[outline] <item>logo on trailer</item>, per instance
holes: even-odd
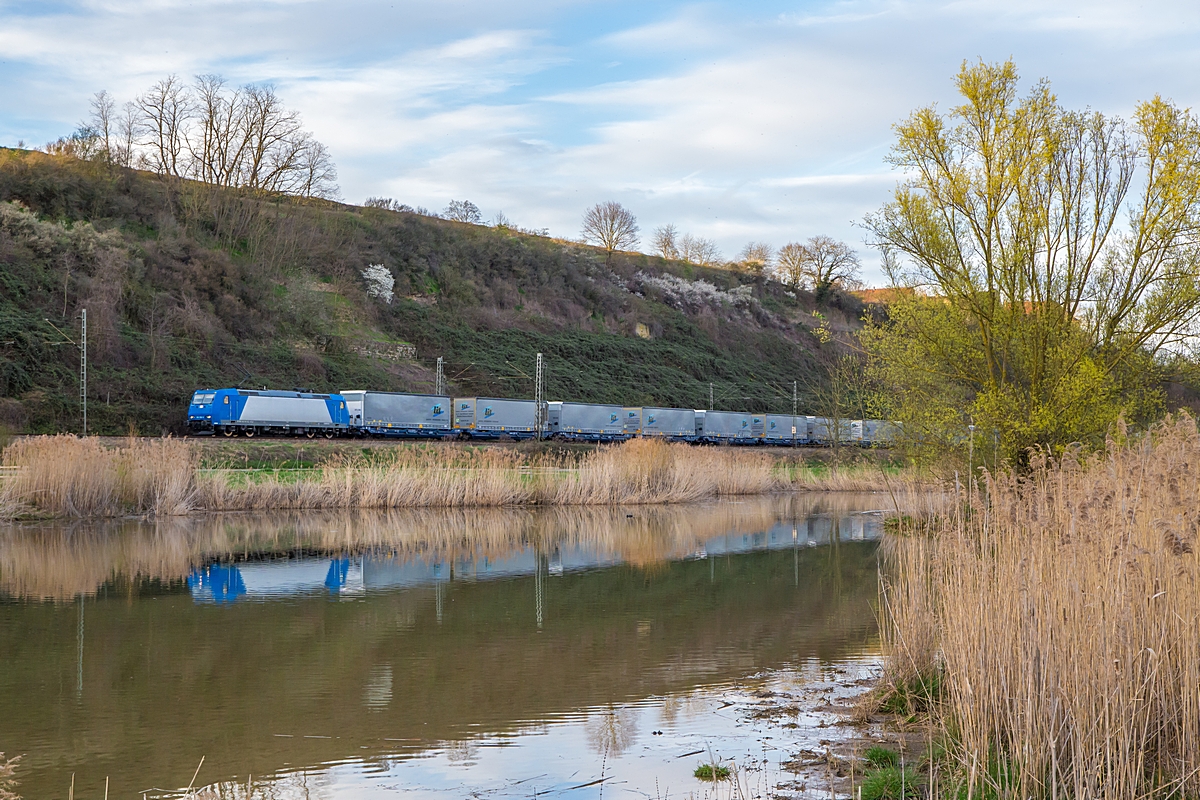
[[[494,412],[493,411],[492,407],[485,407],[484,412],[484,417],[486,418],[492,416]]]
[[[618,419],[618,415],[615,413],[611,413],[610,416],[610,423],[615,423]]]

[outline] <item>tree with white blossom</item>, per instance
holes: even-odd
[[[363,269],[361,273],[367,286],[367,296],[378,298],[389,304],[393,301],[395,279],[389,269],[381,264],[372,264]]]

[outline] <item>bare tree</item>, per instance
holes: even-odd
[[[794,288],[800,288],[805,284],[806,278],[805,266],[807,259],[807,250],[803,244],[792,242],[781,247],[777,254],[776,271],[781,282]]]
[[[157,83],[134,101],[139,115],[139,128],[145,138],[140,142],[149,149],[144,156],[148,167],[161,175],[181,176],[183,164],[181,158],[186,146],[186,127],[192,115],[192,100],[185,87],[174,74]]]
[[[187,139],[192,161],[192,176],[205,183],[226,187],[240,185],[245,158],[249,144],[246,107],[243,92],[237,89],[230,95],[225,94],[225,80],[215,75],[197,75],[195,87],[196,128]]]
[[[584,214],[582,233],[585,241],[598,244],[606,250],[606,262],[610,259],[613,252],[619,249],[629,249],[637,245],[639,229],[635,216],[617,202],[608,201],[594,206]]]
[[[859,258],[854,250],[846,244],[823,234],[810,238],[803,246],[803,274],[818,294],[823,294],[835,286],[845,286],[857,282],[860,268]]]
[[[738,264],[740,269],[758,276],[764,275],[772,265],[775,256],[774,249],[771,245],[759,242],[750,242],[742,250],[738,258]]]
[[[300,121],[297,114],[285,108],[272,86],[249,86],[244,89],[245,99],[246,153],[241,182],[247,188],[271,192],[286,193],[304,145]]]
[[[714,266],[722,262],[722,256],[716,244],[711,240],[685,233],[678,241],[679,257],[688,262],[703,266]]]
[[[131,102],[126,102],[122,107],[122,111],[116,119],[116,143],[111,155],[114,163],[124,167],[133,167],[135,147],[137,143],[138,119],[138,111],[136,105]]]
[[[271,86],[247,86],[231,90],[219,75],[199,75],[190,88],[171,74],[117,112],[116,103],[106,90],[96,94],[91,103],[91,122],[81,126],[75,133],[47,145],[47,152],[94,160],[101,158],[122,166],[140,165],[164,175],[186,177],[211,186],[246,189],[262,193],[337,198],[336,169],[327,148],[302,127],[298,114],[286,108]]]
[[[677,230],[675,224],[668,224],[655,229],[652,240],[653,251],[665,259],[679,259],[679,252],[677,244]]]
[[[326,147],[318,141],[310,137],[299,161],[300,180],[295,189],[295,193],[303,197],[319,197],[332,200],[338,198],[339,194],[336,183],[337,177],[336,167]]]
[[[451,200],[443,214],[446,219],[461,222],[473,224],[480,224],[482,221],[482,216],[480,210],[475,204],[468,200],[456,201],[458,200]]]
[[[112,161],[113,148],[117,125],[116,110],[116,103],[106,90],[102,90],[94,95],[91,104],[91,126],[96,132],[102,143],[105,160]]]

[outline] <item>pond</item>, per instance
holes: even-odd
[[[692,775],[701,762],[731,764],[746,796],[800,787],[782,767],[799,750],[822,742],[829,716],[802,709],[801,697],[828,699],[850,693],[878,663],[876,634],[877,548],[886,501],[877,495],[774,496],[689,506],[203,517],[183,520],[23,525],[0,528],[0,751],[21,755],[18,790],[27,798],[64,797],[112,798],[180,797],[190,786],[211,797],[684,797],[727,796],[735,784],[706,785]]]

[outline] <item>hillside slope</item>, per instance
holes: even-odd
[[[443,356],[451,390],[457,394],[531,396],[535,352],[546,354],[548,398],[705,407],[712,381],[718,407],[752,411],[790,411],[792,382],[811,390],[838,348],[836,333],[858,326],[859,301],[836,294],[818,311],[811,296],[744,275],[634,253],[613,255],[570,242],[416,215],[315,201],[261,200],[205,186],[27,151],[0,150],[0,424],[26,431],[78,430],[78,352],[55,328],[77,338],[79,309],[88,309],[89,427],[99,433],[179,431],[188,396],[196,387],[236,385],[327,390],[362,387],[399,391],[432,391],[435,359]],[[392,302],[369,296],[362,269],[380,263],[395,277]]]

